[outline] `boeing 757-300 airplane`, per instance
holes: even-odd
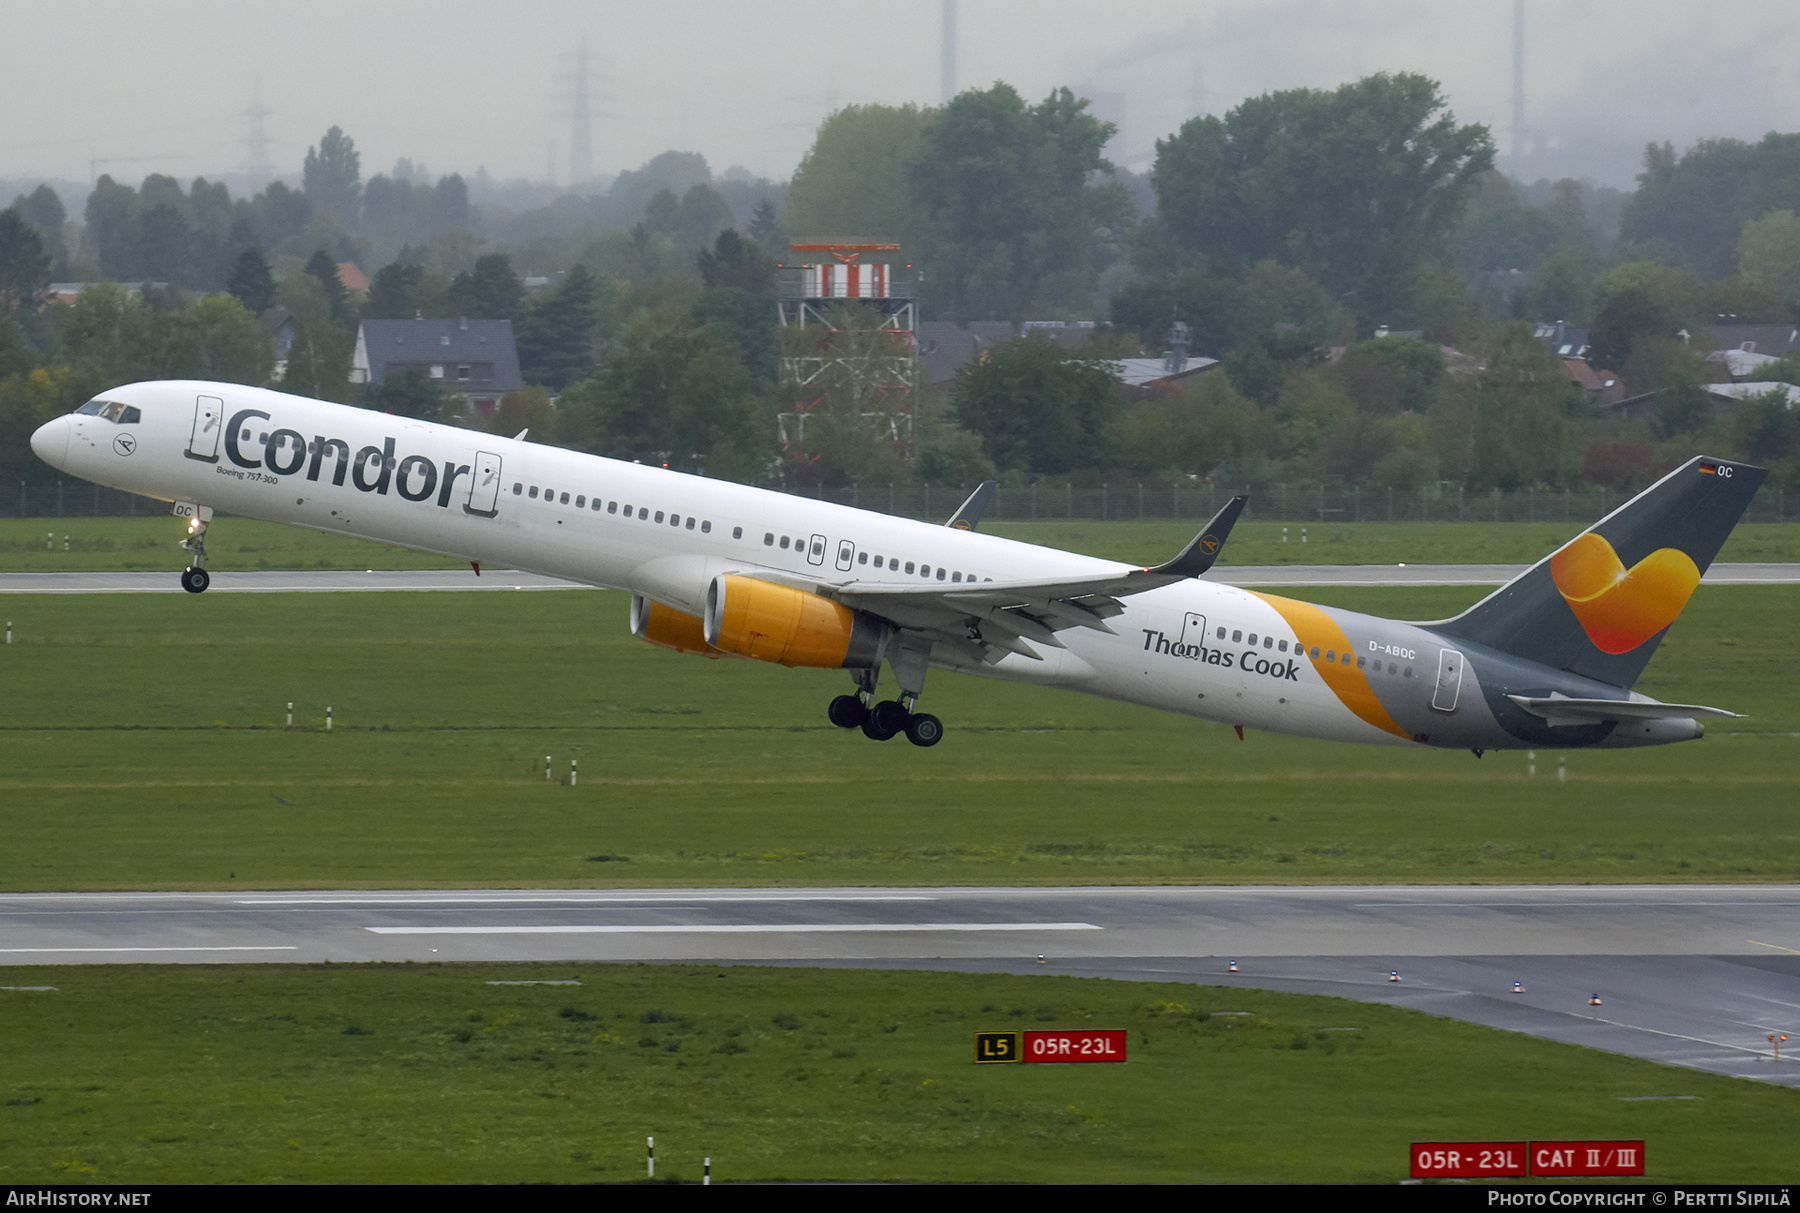
[[[1425,624],[1390,620],[1203,581],[1245,502],[1235,497],[1173,561],[1146,569],[981,534],[974,529],[991,486],[982,489],[943,527],[667,470],[243,386],[175,380],[126,385],[40,427],[31,446],[47,464],[94,482],[167,501],[188,523],[186,589],[207,588],[204,535],[215,510],[373,539],[471,561],[504,565],[631,593],[630,628],[646,641],[685,653],[849,670],[856,690],[830,702],[830,721],[882,741],[904,732],[917,746],[935,745],[944,725],[916,708],[930,667],[1073,690],[1260,730],[1353,742],[1468,749],[1644,746],[1702,737],[1703,719],[1733,715],[1717,708],[1659,703],[1630,690],[1762,481],[1763,468],[1695,457],[1459,617]],[[897,699],[875,699],[884,662],[899,686]]]

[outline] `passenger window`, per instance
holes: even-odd
[[[873,564],[876,569],[881,569],[884,565],[884,558],[878,555],[874,557]]]
[[[1265,636],[1263,640],[1263,646],[1265,649],[1269,649],[1273,647],[1273,637]]]
[[[710,533],[711,528],[711,524],[709,520],[701,522],[700,529],[702,533]],[[690,520],[689,526],[692,527],[692,520]]]
[[[786,536],[781,536],[779,547],[783,550],[787,550],[790,546],[790,539]]]
[[[924,578],[928,578],[931,573],[931,566],[923,564],[921,564],[919,571],[919,575]]]
[[[637,513],[638,520],[647,520],[650,512],[647,507],[639,507]]]
[[[564,491],[560,496],[560,504],[568,504],[570,500],[570,494]]]
[[[1216,634],[1216,638],[1222,640],[1226,637],[1226,629],[1221,626],[1217,628]]]
[[[812,549],[811,554],[816,557],[823,554],[823,542],[815,539],[812,544]]]
[[[578,495],[575,500],[575,504],[577,508],[585,508],[586,502],[585,495]]]
[[[869,560],[868,552],[859,553],[858,562],[860,564],[867,564]]]
[[[914,570],[914,563],[909,561],[910,562],[906,562],[904,570],[907,574],[911,574]]]
[[[1359,655],[1356,659],[1356,664],[1359,669],[1365,668],[1365,658]]]
[[[1278,642],[1278,652],[1282,653],[1286,653],[1288,649],[1288,642],[1285,638]]]
[[[1329,663],[1336,663],[1336,654],[1334,650],[1327,650],[1325,654],[1325,660]]]
[[[940,566],[936,571],[935,577],[938,581],[942,581],[946,580],[946,570]]]
[[[654,522],[658,524],[662,523],[664,519],[664,512],[660,510],[655,511]]]
[[[600,512],[603,505],[602,499],[596,498],[592,500],[591,508],[595,512]]]
[[[616,501],[608,502],[607,513],[612,514],[617,512],[618,504]]]
[[[539,488],[535,485],[530,488],[529,495],[530,499],[536,499],[539,495]]]
[[[1318,659],[1321,655],[1321,651],[1318,646],[1314,646],[1311,650],[1310,654],[1313,659]]]
[[[1402,677],[1409,679],[1413,676],[1413,671],[1411,666],[1403,668]]]
[[[521,482],[516,482],[512,491],[515,496],[523,494],[523,486]]]
[[[1253,646],[1257,644],[1258,640],[1257,634],[1251,632],[1247,637],[1246,644]]]
[[[685,525],[685,529],[690,530],[694,530],[696,525],[696,520],[690,515],[686,520]],[[708,529],[710,529],[710,524],[708,524]]]
[[[765,546],[773,546],[775,539],[774,533],[766,533],[763,543],[764,541]]]
[[[1242,640],[1242,634],[1241,630],[1236,630],[1234,629],[1232,633],[1232,642],[1236,643]]]

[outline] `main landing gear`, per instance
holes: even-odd
[[[871,740],[886,741],[903,732],[914,745],[928,747],[935,745],[943,737],[944,725],[935,715],[913,712],[919,692],[902,689],[900,698],[895,700],[873,701],[877,670],[871,669],[857,672],[858,689],[856,694],[837,696],[829,705],[828,716],[833,724],[844,729],[859,729]]]
[[[203,517],[198,512],[189,520],[188,537],[179,545],[192,556],[191,565],[181,573],[181,586],[185,591],[196,594],[204,592],[210,584],[210,577],[205,567],[207,559],[204,543],[204,535],[210,520]]]

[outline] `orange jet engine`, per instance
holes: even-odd
[[[709,588],[702,640],[716,650],[788,666],[865,669],[879,666],[890,627],[881,620],[810,592],[747,577],[728,574],[717,577]]]

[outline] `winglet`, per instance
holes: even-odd
[[[975,530],[997,486],[997,480],[988,480],[979,485],[947,522],[946,526],[955,529],[971,531]]]
[[[1240,495],[1232,498],[1175,559],[1162,565],[1147,569],[1147,573],[1184,577],[1199,577],[1213,566],[1232,528],[1247,503],[1247,496]]]

